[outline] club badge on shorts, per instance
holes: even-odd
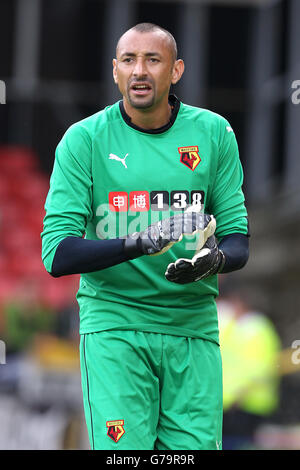
[[[180,154],[180,160],[182,163],[193,171],[194,171],[196,167],[197,167],[201,160],[199,153],[199,151],[198,146],[190,146],[186,147],[179,147],[178,150]]]
[[[118,442],[125,432],[124,427],[123,429],[124,421],[125,420],[114,420],[112,421],[108,421],[107,420],[106,425],[108,428],[107,434],[114,442]]]

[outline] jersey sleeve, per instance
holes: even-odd
[[[222,118],[219,145],[218,163],[209,205],[210,212],[215,216],[217,224],[216,233],[217,238],[220,239],[229,234],[234,233],[240,233],[248,235],[248,219],[247,210],[245,204],[245,199],[242,188],[243,182],[243,171],[239,156],[238,146],[234,132],[228,122]]]
[[[47,271],[51,272],[52,263],[57,247],[62,240],[69,236],[73,236],[82,237],[85,233],[87,222],[92,218],[92,187],[91,164],[91,139],[85,128],[77,123],[69,128],[56,148],[54,165],[50,180],[50,186],[45,205],[45,212],[43,231],[41,235],[42,241],[42,260]]]

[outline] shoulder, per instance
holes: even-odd
[[[234,135],[234,132],[230,124],[227,119],[223,116],[211,110],[190,105],[181,102],[180,113],[180,117],[183,122],[187,125],[192,125],[200,130],[204,130],[207,135],[219,142],[222,141],[225,135],[230,134]]]
[[[119,106],[119,102],[117,102],[112,105],[106,107],[91,115],[86,117],[81,120],[74,123],[66,130],[63,136],[62,140],[69,140],[67,141],[79,140],[92,141],[94,137],[102,128],[110,123],[115,120],[119,118],[118,110]]]
[[[227,119],[223,116],[211,110],[204,108],[194,106],[183,103],[181,103],[181,115],[182,119],[192,120],[196,123],[200,124],[214,127],[219,126],[223,126],[229,125]]]

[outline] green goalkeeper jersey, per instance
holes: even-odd
[[[50,273],[57,245],[67,236],[76,236],[94,240],[123,237],[130,233],[141,231],[153,222],[170,216],[192,204],[200,205],[203,212],[214,215],[217,223],[216,235],[219,240],[226,235],[237,232],[247,234],[248,229],[247,216],[242,189],[243,175],[235,135],[229,123],[221,116],[205,109],[194,107],[178,102],[174,119],[169,126],[156,131],[144,131],[130,124],[122,111],[122,102],[118,102],[73,125],[67,131],[58,145],[45,208],[44,228],[42,234],[42,256],[45,267]],[[218,277],[214,275],[202,281],[179,285],[166,280],[164,275],[167,265],[179,258],[192,258],[197,248],[197,236],[186,236],[165,253],[157,256],[143,256],[96,272],[81,274],[77,297],[80,314],[80,334],[115,329],[125,329],[201,338],[218,342],[218,322],[215,298],[218,294]]]

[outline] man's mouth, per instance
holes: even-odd
[[[147,83],[135,83],[137,84],[132,84],[130,88],[136,95],[147,95],[152,89],[152,87]]]

